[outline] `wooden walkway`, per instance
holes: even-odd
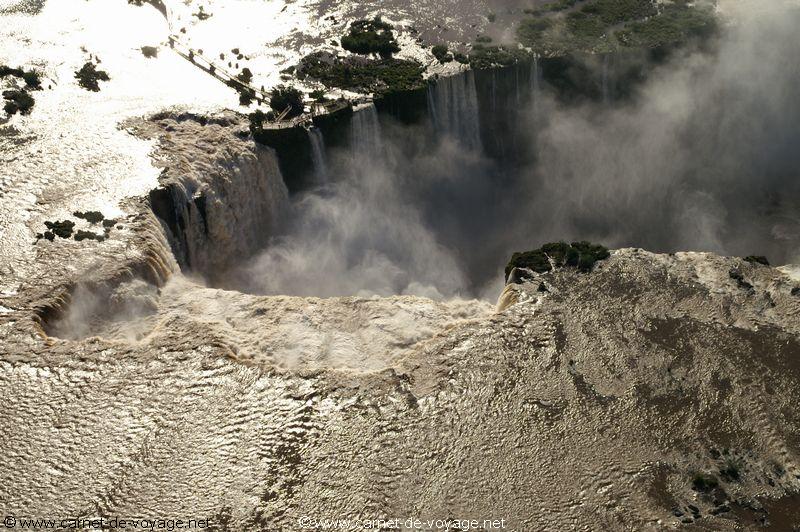
[[[176,35],[170,35],[169,40],[170,47],[178,54],[205,72],[211,75],[228,86],[253,94],[258,103],[268,102],[271,96],[270,92],[254,86],[242,80],[236,75],[227,70],[224,66],[220,66],[202,54],[200,50],[195,50],[181,43]],[[263,126],[272,129],[286,129],[296,127],[310,127],[312,121],[315,116],[331,114],[353,106],[353,102],[344,98],[327,102],[316,102],[311,104],[311,112],[295,117],[284,119],[290,111],[289,107],[276,117],[274,121],[266,122]]]
[[[259,104],[268,102],[271,96],[270,92],[244,81],[221,65],[203,55],[202,50],[196,50],[182,43],[179,36],[174,30],[169,11],[163,0],[143,0],[143,2],[151,5],[159,11],[165,18],[171,33],[168,39],[169,45],[176,53],[215,78],[238,91],[251,94]],[[339,99],[325,102],[315,102],[311,104],[311,112],[287,119],[284,118],[290,111],[289,107],[279,114],[274,121],[264,123],[264,127],[271,129],[287,129],[297,127],[310,128],[314,117],[332,114],[363,102],[361,98],[354,102],[343,97]]]

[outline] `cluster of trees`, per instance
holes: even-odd
[[[23,79],[27,88],[34,90],[41,89],[41,80],[39,72],[35,70],[25,70],[21,68],[14,68],[4,65],[0,65],[0,78],[3,78],[7,76],[14,76]]]
[[[447,46],[440,44],[432,47],[432,53],[437,60],[441,63],[445,63],[453,61],[453,56],[449,51]]]
[[[99,242],[103,241],[109,237],[109,234],[117,222],[115,219],[106,218],[100,211],[77,211],[72,214],[77,217],[85,220],[91,224],[96,225],[102,222],[103,233],[96,233],[92,231],[82,230],[75,230],[75,222],[71,220],[44,221],[47,231],[37,234],[37,240],[44,239],[52,241],[57,237],[65,239],[73,238],[77,241],[88,240],[95,240]]]
[[[14,89],[3,91],[2,95],[5,100],[4,106],[4,110],[8,115],[12,115],[18,112],[21,114],[27,114],[31,111],[35,104],[35,100],[27,91]]]
[[[707,38],[716,32],[717,27],[713,10],[703,3],[691,3],[684,0],[672,3],[660,2],[653,0],[590,0],[578,5],[576,0],[558,0],[534,10],[525,10],[535,18],[523,20],[518,27],[517,34],[520,43],[540,53],[566,53],[574,51],[612,51],[620,46],[648,48],[677,44],[696,38]],[[574,8],[565,14],[560,12]]]
[[[505,270],[506,278],[514,268],[521,268],[530,270],[537,273],[544,273],[559,267],[573,267],[583,272],[589,272],[597,261],[607,259],[610,255],[608,249],[602,245],[594,244],[584,241],[568,244],[564,242],[548,243],[535,250],[514,253]]]
[[[93,62],[87,62],[75,73],[75,77],[78,81],[78,84],[83,88],[90,91],[97,92],[100,90],[99,81],[109,81],[110,78],[106,71],[99,70]]]
[[[0,78],[11,76],[24,80],[24,87],[17,89],[11,89],[3,91],[2,95],[5,101],[3,108],[8,115],[12,115],[16,113],[27,114],[31,111],[35,104],[35,100],[28,90],[41,90],[41,78],[39,73],[34,70],[27,70],[20,68],[14,68],[4,65],[0,65]]]
[[[384,58],[390,58],[394,53],[399,52],[400,48],[395,39],[392,26],[381,20],[380,16],[373,19],[369,20],[361,20],[355,21],[351,24],[349,33],[341,38],[341,44],[344,49],[354,53],[365,55],[374,54],[378,54]]]
[[[304,110],[303,95],[301,91],[293,87],[281,85],[276,87],[272,90],[269,105],[274,112],[279,114],[284,112],[288,107],[289,111],[285,118],[290,118],[301,115]]]
[[[379,94],[388,94],[421,88],[424,84],[423,73],[425,68],[418,62],[392,58],[375,60],[355,57],[339,58],[322,52],[318,52],[304,57],[301,61],[297,76],[300,80],[308,77],[316,80],[328,87],[334,87],[359,92]]]

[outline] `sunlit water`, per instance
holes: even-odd
[[[4,15],[0,27],[0,64],[38,68],[44,75],[44,90],[35,92],[36,104],[30,116],[14,116],[0,128],[0,257],[0,289],[11,290],[34,269],[34,234],[43,230],[43,221],[64,218],[74,210],[100,210],[111,217],[120,214],[120,199],[144,194],[157,185],[157,173],[148,156],[154,146],[131,135],[118,126],[129,117],[142,116],[176,106],[192,111],[208,112],[237,107],[237,94],[164,46],[171,31],[163,15],[149,5],[138,7],[122,2],[99,0],[62,0],[47,3],[36,17],[23,14]],[[92,57],[100,60],[98,68],[107,71],[112,80],[101,83],[101,92],[91,92],[78,87],[73,73]],[[158,58],[145,58],[141,46],[161,46]]]

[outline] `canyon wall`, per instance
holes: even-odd
[[[167,115],[155,118],[138,125],[139,135],[158,137],[157,164],[163,167],[160,187],[150,192],[150,203],[154,212],[165,224],[177,260],[184,269],[201,272],[210,278],[265,246],[284,218],[288,207],[288,194],[274,151],[245,139],[241,124],[232,115],[216,120],[199,119],[195,117]]]

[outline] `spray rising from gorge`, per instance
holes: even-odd
[[[446,299],[453,296],[496,298],[503,282],[501,257],[544,241],[587,239],[615,247],[634,246],[665,252],[690,248],[734,255],[763,254],[779,264],[798,258],[800,223],[792,208],[800,199],[800,191],[791,170],[798,167],[797,141],[800,107],[789,89],[799,81],[800,73],[784,61],[798,53],[800,46],[791,36],[798,13],[776,17],[775,12],[765,9],[725,31],[718,41],[702,50],[685,50],[649,67],[647,82],[620,88],[618,57],[610,56],[583,63],[597,79],[597,96],[565,100],[538,61],[491,73],[471,72],[438,81],[427,90],[424,118],[409,123],[369,105],[355,112],[343,143],[315,128],[308,133],[314,159],[307,187],[294,195],[286,217],[264,247],[244,263],[215,274],[215,284],[255,293],[328,296],[410,294]],[[513,132],[497,128],[492,122],[506,119],[509,112],[516,115]]]

